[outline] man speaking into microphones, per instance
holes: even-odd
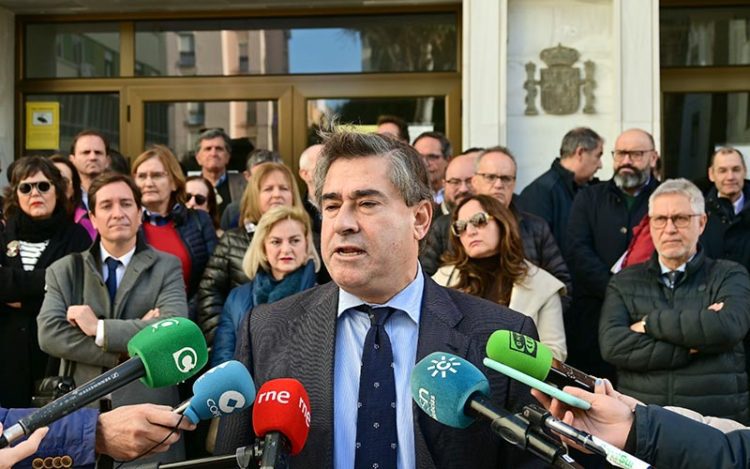
[[[298,379],[308,392],[311,411],[310,431],[304,449],[289,459],[292,468],[392,469],[529,467],[542,463],[496,437],[486,425],[454,430],[413,409],[409,380],[416,362],[435,351],[448,350],[481,367],[485,344],[493,330],[506,329],[537,337],[532,319],[497,304],[440,286],[423,273],[418,261],[419,248],[428,231],[432,216],[432,195],[424,163],[414,148],[390,138],[377,135],[338,131],[328,135],[317,163],[315,181],[316,197],[322,213],[321,254],[333,281],[287,298],[254,308],[240,327],[235,358],[247,366],[259,384],[284,376]],[[249,415],[239,413],[222,419],[215,452],[225,455],[250,444],[253,436]],[[532,400],[527,387],[494,372],[489,378],[491,399],[513,412]]]

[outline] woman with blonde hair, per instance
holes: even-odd
[[[243,258],[256,230],[260,218],[270,209],[277,206],[291,206],[302,209],[302,202],[294,175],[288,167],[279,163],[264,163],[255,168],[241,199],[240,208],[240,226],[226,231],[222,237],[204,272],[198,292],[198,322],[206,337],[207,342],[211,344],[225,302],[229,293],[232,289],[249,281],[242,265]]]
[[[230,292],[221,314],[214,338],[211,362],[212,367],[233,358],[236,341],[236,332],[245,316],[257,305],[271,303],[307,289],[315,285],[316,272],[320,269],[320,260],[313,243],[310,219],[304,209],[297,207],[279,206],[270,209],[261,217],[252,240],[245,254],[242,262],[243,270],[250,281],[235,288]]]
[[[185,177],[177,159],[168,147],[161,145],[154,145],[137,157],[132,164],[132,176],[142,195],[143,215],[142,232],[147,243],[157,250],[175,255],[181,262],[188,299],[191,303],[191,318],[194,307],[191,300],[197,291],[200,280],[209,258],[218,242],[212,220],[206,212],[187,208],[186,204]]]
[[[567,355],[567,351],[562,312],[561,295],[565,293],[565,285],[549,273],[526,260],[518,226],[514,216],[501,202],[487,195],[474,195],[459,203],[452,216],[451,233],[453,253],[444,257],[444,264],[433,277],[438,284],[451,287],[507,306],[532,318],[539,333],[540,342],[548,346],[557,360],[564,361]]]

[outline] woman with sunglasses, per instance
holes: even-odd
[[[176,157],[165,145],[155,145],[136,158],[132,164],[132,175],[142,194],[143,216],[142,231],[148,244],[155,249],[172,254],[180,259],[191,313],[190,317],[194,319],[192,298],[196,292],[205,267],[217,243],[217,239],[213,224],[207,212],[186,207],[185,177]]]
[[[45,271],[48,266],[68,253],[84,251],[91,243],[86,230],[73,222],[66,195],[66,184],[59,170],[49,159],[35,156],[21,158],[14,163],[10,187],[6,189],[4,207],[6,222],[5,230],[0,233],[0,341],[0,354],[3,358],[0,368],[0,402],[7,407],[30,407],[34,381],[57,372],[48,356],[40,350],[37,340],[36,317],[41,307],[45,292]]]
[[[220,231],[218,205],[214,188],[208,180],[201,176],[189,176],[186,180],[186,200],[185,204],[187,208],[197,210],[202,210],[207,212],[212,220],[218,237],[221,237],[223,230]]]
[[[561,297],[565,292],[565,285],[549,273],[535,266],[525,259],[523,247],[517,223],[510,210],[492,196],[476,195],[463,200],[452,214],[451,239],[454,254],[447,254],[444,258],[444,264],[433,277],[438,284],[451,287],[507,306],[532,318],[536,325],[541,342],[549,347],[557,360],[564,361],[567,355],[567,351],[562,312]]]

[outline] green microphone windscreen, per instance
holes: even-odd
[[[487,357],[533,377],[541,381],[546,379],[552,364],[553,355],[550,349],[534,339],[522,334],[506,330],[498,330],[491,335],[486,346]]]
[[[187,318],[177,317],[172,317],[147,326],[136,334],[128,343],[128,351],[131,357],[139,357],[143,362],[146,372],[145,376],[140,379],[144,384],[152,388],[174,385],[187,379],[194,375],[204,367],[208,360],[207,346],[202,332],[198,326]]]

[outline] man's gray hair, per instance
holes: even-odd
[[[567,132],[563,138],[560,149],[560,157],[563,159],[574,155],[576,151],[579,147],[583,148],[585,151],[590,152],[596,149],[603,140],[601,136],[591,129],[586,127],[578,127]]]
[[[510,158],[513,163],[514,167],[514,173],[517,172],[517,164],[515,156],[513,155],[508,147],[497,145],[483,150],[480,152],[474,163],[474,169],[475,173],[477,172],[481,161],[484,156],[490,153],[501,153],[506,155]]]
[[[223,129],[217,128],[209,129],[204,131],[199,135],[195,145],[195,153],[197,154],[200,150],[202,141],[207,140],[211,140],[220,137],[224,140],[224,144],[226,152],[231,155],[231,138],[225,133]]]
[[[406,205],[411,207],[424,200],[432,201],[432,192],[430,188],[428,174],[420,155],[414,148],[398,140],[376,134],[369,134],[338,130],[326,135],[316,168],[314,182],[316,200],[321,203],[324,182],[329,169],[335,161],[341,159],[350,160],[368,157],[376,157],[385,159],[390,163],[388,172],[390,181],[399,192]]]
[[[656,198],[665,195],[676,194],[684,196],[688,199],[694,214],[703,214],[705,211],[705,201],[703,195],[696,185],[684,178],[677,179],[669,179],[661,183],[651,195],[649,198],[649,216],[652,212],[651,209]]]

